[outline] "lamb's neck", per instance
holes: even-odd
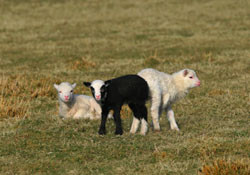
[[[184,83],[182,78],[180,78],[177,76],[173,76],[172,81],[174,83],[172,83],[174,87],[172,87],[176,90],[174,90],[175,92],[174,97],[175,95],[175,101],[176,101],[184,97],[185,97],[188,92],[188,90],[184,87]]]
[[[63,102],[63,101],[59,99],[59,104],[65,108],[63,109],[65,109],[69,110],[75,103],[76,101],[74,95],[71,100],[72,101],[67,102]]]

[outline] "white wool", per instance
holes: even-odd
[[[72,118],[76,119],[80,118],[91,119],[100,119],[101,117],[101,108],[99,104],[97,104],[93,97],[84,95],[73,94],[73,90],[76,85],[76,84],[71,85],[71,84],[67,82],[64,82],[59,85],[54,84],[54,86],[57,90],[58,92],[59,106],[59,115],[64,118]],[[68,99],[70,100],[65,99],[65,96],[69,96]]]
[[[148,125],[147,121],[143,118],[141,120],[141,129],[140,134],[142,135],[146,135],[148,129]]]
[[[147,82],[150,90],[151,110],[151,114],[153,122],[154,128],[156,130],[160,130],[159,119],[160,116],[163,111],[166,111],[168,119],[169,120],[171,129],[179,130],[174,117],[174,113],[170,106],[178,100],[182,98],[187,94],[189,89],[200,85],[200,82],[196,75],[194,71],[189,69],[184,69],[171,75],[163,72],[161,72],[151,68],[147,68],[139,72],[138,75],[145,79]]]
[[[140,120],[135,117],[133,117],[133,121],[131,126],[130,133],[135,134],[139,126],[140,122]]]
[[[99,80],[95,80],[91,82],[83,82],[84,85],[91,88],[92,94],[97,102],[101,105],[103,110],[108,111],[112,109],[114,112],[114,116],[117,117],[116,121],[116,134],[121,134],[117,132],[120,127],[121,129],[120,123],[118,123],[120,119],[120,109],[123,103],[128,103],[129,101],[129,106],[135,115],[133,121],[130,132],[134,134],[137,130],[141,121],[141,134],[144,135],[146,134],[148,129],[147,119],[147,113],[145,104],[144,104],[148,96],[148,87],[147,83],[142,78],[137,75],[127,75],[119,78],[105,81]],[[143,103],[136,99],[130,97],[136,95],[134,88],[146,90],[147,93],[141,94],[145,96]],[[101,125],[99,132],[100,135],[106,133],[100,129],[105,128],[106,118],[105,120],[106,114],[105,112],[102,119],[102,124],[104,123],[104,127]],[[113,82],[117,81],[116,83],[112,84],[112,86],[109,90],[108,88],[113,80]],[[127,86],[123,84],[133,83],[133,86]],[[109,96],[108,100],[106,100],[108,96],[108,92],[110,96]],[[133,81],[136,79],[138,81]],[[143,96],[140,98],[143,99]],[[112,90],[117,89],[119,90]],[[136,96],[139,98],[141,97]],[[136,91],[137,92],[140,90]]]

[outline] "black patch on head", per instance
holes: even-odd
[[[106,87],[107,87],[111,84],[112,80],[108,80],[104,82]]]
[[[106,100],[107,96],[107,87],[105,83],[100,89],[101,97],[101,101],[104,102]]]
[[[105,91],[106,90],[106,86],[104,84],[100,89],[100,91],[101,93]]]
[[[83,82],[83,83],[86,87],[90,87],[91,83],[89,82]]]
[[[95,90],[91,85],[90,87],[93,97],[95,96]]]

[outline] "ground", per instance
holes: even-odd
[[[45,0],[41,1],[35,0],[0,0],[0,137],[0,174],[174,174],[192,175],[197,174],[249,174],[250,154],[250,125],[250,48],[250,2],[246,0],[213,0],[209,1],[199,0],[125,0],[108,0],[104,1],[92,0]],[[177,122],[180,127],[180,132],[170,130],[165,114],[161,118],[161,132],[155,132],[150,128],[146,136],[128,134],[133,116],[126,105],[122,112],[124,135],[114,136],[114,123],[111,119],[107,123],[107,135],[100,137],[97,133],[100,122],[85,120],[61,120],[58,116],[57,94],[52,84],[66,81],[77,84],[75,93],[91,94],[89,89],[83,86],[82,82],[97,79],[105,80],[127,74],[135,74],[148,66],[168,73],[172,73],[184,68],[194,69],[201,81],[201,87],[192,89],[187,97],[173,106]],[[149,124],[152,118],[149,111]]]

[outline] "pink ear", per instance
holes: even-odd
[[[187,76],[188,72],[189,71],[185,69],[183,73],[184,77]]]

